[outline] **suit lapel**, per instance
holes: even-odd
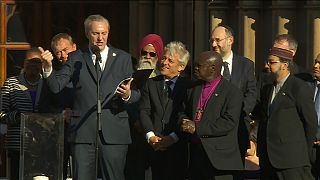
[[[89,49],[85,49],[83,54],[83,58],[88,68],[89,73],[90,73],[95,81],[96,83],[97,81],[97,75],[93,61],[91,55],[89,51]]]
[[[279,109],[276,107],[280,106],[283,97],[288,96],[289,89],[292,87],[290,87],[291,83],[293,77],[290,75],[284,83],[282,87],[281,87],[279,91],[275,96],[273,100],[272,104],[270,104],[270,114],[272,114],[272,111],[275,109]],[[271,95],[269,99],[271,100],[273,91],[273,85],[270,91],[270,95]]]
[[[103,73],[102,73],[103,75],[108,73],[109,71],[110,73],[110,67],[111,69],[112,65],[117,57],[118,55],[113,47],[109,47],[109,50],[107,59],[105,67]]]
[[[159,99],[161,103],[163,110],[165,110],[166,102],[167,104],[166,98],[164,98],[164,79],[162,75],[161,75],[156,78],[158,78],[156,82],[156,87]]]

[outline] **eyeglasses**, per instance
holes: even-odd
[[[217,44],[226,39],[230,37],[228,36],[222,39],[217,38],[211,39],[209,39],[209,43],[212,44],[214,42],[218,43]]]
[[[156,57],[157,53],[156,55],[156,52],[150,52],[142,50],[141,53],[142,56],[146,56],[148,53],[150,57]]]
[[[269,66],[276,63],[280,63],[282,61],[267,61],[267,65],[269,65]]]

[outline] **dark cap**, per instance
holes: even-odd
[[[289,61],[293,59],[293,53],[290,51],[285,49],[273,47],[273,48],[270,49],[269,54],[270,55],[276,56],[285,60],[288,60]]]

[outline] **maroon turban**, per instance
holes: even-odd
[[[140,42],[139,47],[139,54],[141,57],[141,51],[146,45],[151,44],[152,44],[155,49],[157,54],[158,60],[160,60],[162,59],[163,51],[163,42],[160,36],[156,34],[149,34],[144,37],[143,38]]]
[[[293,59],[293,53],[291,51],[284,49],[273,47],[274,48],[270,49],[269,54],[270,55],[276,56],[285,60],[289,60],[289,61]]]

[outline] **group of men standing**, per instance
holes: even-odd
[[[257,83],[254,71],[254,64],[251,60],[233,53],[234,34],[231,28],[225,25],[219,25],[212,30],[210,41],[212,50],[203,52],[195,59],[195,79],[187,79],[182,75],[189,62],[190,54],[183,43],[176,41],[170,42],[164,46],[161,37],[155,34],[149,34],[140,41],[138,52],[139,56],[135,69],[155,69],[141,89],[131,88],[131,80],[118,86],[119,82],[131,76],[134,70],[131,55],[108,44],[110,25],[108,20],[100,15],[90,15],[84,22],[85,34],[89,41],[88,47],[78,51],[70,36],[61,35],[53,39],[52,48],[54,54],[62,62],[61,66],[54,65],[52,52],[40,48],[45,83],[52,96],[52,101],[57,101],[56,107],[62,107],[59,111],[63,110],[67,124],[68,143],[72,157],[73,179],[80,180],[96,179],[97,164],[98,159],[102,180],[146,179],[161,180],[216,180],[243,179],[245,157],[250,146],[249,133],[254,123],[259,122],[257,141],[258,146],[257,153],[260,159],[260,180],[289,180],[316,179],[319,174],[318,148],[319,144],[317,112],[320,108],[317,104],[317,82],[311,76],[298,70],[293,59],[297,46],[290,47],[290,36],[279,36],[270,50],[266,64],[270,71]],[[320,55],[315,62],[315,78],[320,80]],[[98,47],[101,61],[97,61],[94,46]],[[97,122],[97,112],[102,120]],[[129,146],[132,136],[133,144]]]

